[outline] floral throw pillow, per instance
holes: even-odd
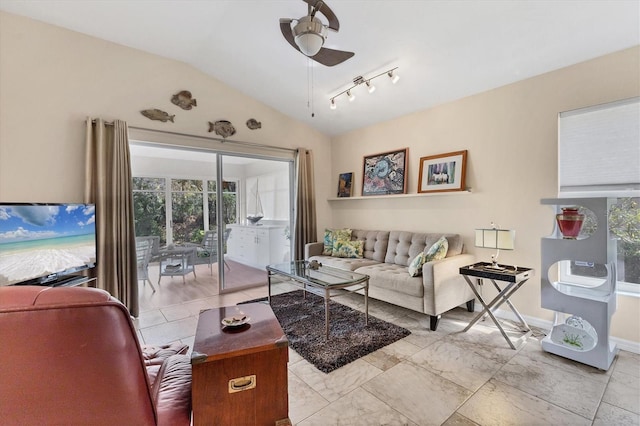
[[[445,258],[448,251],[448,240],[443,235],[439,240],[430,247],[425,253],[425,263],[428,262]]]
[[[424,264],[430,261],[439,260],[443,259],[446,255],[448,250],[448,240],[443,236],[428,249],[417,255],[410,263],[408,270],[410,276],[415,277],[422,274],[422,268]]]
[[[349,240],[341,239],[337,239],[334,245],[333,256],[337,257],[346,258],[363,258],[363,250],[364,242],[360,240],[353,241]]]
[[[412,260],[408,268],[409,274],[411,277],[415,277],[421,275],[422,271],[422,266],[424,265],[425,261],[425,253],[421,252]]]
[[[352,230],[347,228],[345,229],[325,229],[323,241],[323,255],[333,256],[333,248],[335,243],[337,239],[346,240],[350,240],[352,231]]]

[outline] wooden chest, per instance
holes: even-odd
[[[192,400],[194,425],[290,425],[288,418],[288,389],[287,378],[288,342],[270,306],[262,302],[210,309],[200,313],[191,360],[192,368]],[[221,325],[225,317],[244,317],[249,320],[246,325],[232,328]]]

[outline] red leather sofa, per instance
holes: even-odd
[[[83,287],[59,288],[31,286],[0,287],[0,424],[9,425],[49,424],[74,425],[189,425],[191,418],[191,366],[187,353],[188,347],[180,344],[141,347],[129,313],[123,305],[104,290]]]

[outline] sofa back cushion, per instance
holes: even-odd
[[[363,258],[370,259],[383,263],[385,260],[389,239],[389,231],[356,230],[354,229],[351,236],[352,240],[360,240],[364,241],[363,254]]]
[[[438,239],[444,235],[447,239],[449,247],[447,257],[457,255],[462,253],[462,238],[457,234],[427,233],[417,233],[402,231],[391,231],[389,234],[389,240],[385,257],[384,262],[405,266],[409,266],[410,262],[421,252],[431,247]]]

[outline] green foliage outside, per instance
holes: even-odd
[[[618,278],[627,282],[640,284],[640,207],[638,198],[623,198],[610,209],[609,216],[609,227],[610,231],[615,237],[619,238],[618,249],[618,255],[624,259],[624,277]]]
[[[204,219],[203,204],[204,188],[202,180],[182,179],[171,179],[171,196],[173,236],[173,242],[177,244],[188,242],[201,243],[204,236]],[[133,177],[134,219],[136,236],[153,235],[159,235],[161,239],[161,244],[166,244],[167,238],[166,221],[165,178],[147,178]],[[224,182],[223,189],[223,216],[226,224],[236,223],[237,217],[237,197],[235,192],[236,186],[234,182]],[[215,185],[215,181],[208,181],[207,190],[215,192],[208,192],[209,224],[209,229],[215,229],[217,223]]]

